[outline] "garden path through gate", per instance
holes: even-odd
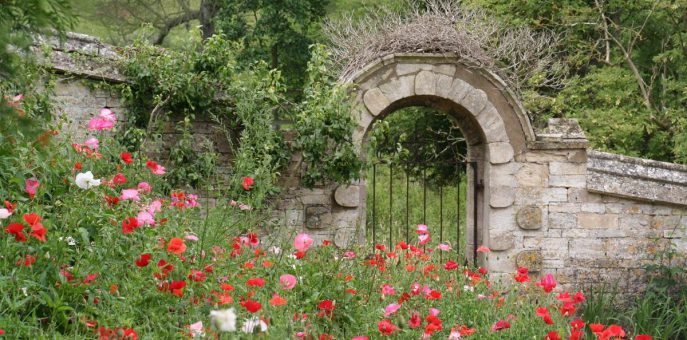
[[[476,209],[477,191],[473,191],[472,197],[466,197],[467,167],[471,167],[473,176],[477,174],[477,162],[462,159],[455,162],[458,176],[453,185],[449,184],[429,185],[425,170],[418,179],[402,167],[389,162],[373,160],[368,180],[368,205],[366,230],[372,245],[388,244],[389,249],[394,249],[397,242],[404,241],[409,244],[416,241],[415,225],[420,224],[428,225],[430,239],[450,245],[454,254],[447,253],[446,257],[455,259],[459,263],[468,264],[465,245],[465,235],[470,232],[473,238],[477,238],[478,220],[467,221],[465,212],[467,200],[472,200],[471,208]],[[428,196],[433,196],[438,202],[438,211],[428,211]],[[419,191],[421,206],[411,205],[411,191]],[[421,216],[419,220],[412,220],[410,215]],[[387,183],[377,183],[382,175]],[[476,250],[473,246],[472,259],[476,259]],[[385,196],[384,203],[379,200],[380,196]],[[381,219],[379,212],[387,212]],[[441,251],[440,258],[445,257]],[[479,182],[474,178],[475,183]]]

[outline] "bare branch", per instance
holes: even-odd
[[[188,12],[167,20],[159,29],[160,30],[157,37],[153,43],[157,45],[161,45],[164,40],[171,30],[173,28],[177,26],[188,22],[200,18],[200,11],[191,11],[193,12]]]

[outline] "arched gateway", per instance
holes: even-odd
[[[514,219],[508,217],[514,215],[512,207],[515,201],[514,183],[503,179],[513,175],[513,170],[517,168],[516,155],[522,156],[526,152],[527,142],[534,142],[534,132],[522,107],[499,77],[482,69],[471,68],[458,62],[455,56],[423,54],[396,54],[373,62],[352,77],[352,82],[357,85],[356,108],[353,113],[359,125],[353,138],[362,155],[367,143],[367,135],[376,120],[381,119],[399,109],[410,106],[428,106],[445,112],[460,129],[468,143],[468,161],[475,162],[476,166],[468,168],[467,215],[467,227],[476,229],[467,233],[467,248],[465,253],[471,256],[476,245],[486,244],[496,251],[504,251],[512,248],[512,231],[516,228]],[[364,195],[360,205],[361,212],[365,210]]]

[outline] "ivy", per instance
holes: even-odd
[[[291,103],[280,72],[269,68],[265,62],[258,62],[245,67],[237,67],[236,54],[240,46],[227,41],[221,36],[212,36],[203,44],[176,51],[164,50],[145,43],[138,43],[128,50],[122,66],[125,74],[131,81],[120,89],[130,112],[127,130],[120,134],[120,141],[131,151],[160,152],[152,146],[159,145],[162,139],[161,128],[174,117],[186,117],[183,124],[177,126],[180,138],[171,147],[169,162],[178,170],[167,180],[170,187],[186,184],[199,188],[210,183],[226,189],[231,198],[259,207],[280,191],[276,184],[292,154],[300,152],[303,156],[302,179],[306,187],[329,181],[346,182],[359,177],[361,165],[351,139],[355,125],[349,111],[350,94],[347,87],[338,84],[329,71],[327,56],[323,46],[313,46],[313,55],[306,74],[307,82],[303,90],[302,101]],[[214,172],[218,163],[214,148],[207,147],[200,152],[199,145],[193,145],[190,131],[195,117],[210,119],[223,135],[231,156],[231,164],[228,176],[220,177]],[[292,119],[293,131],[280,131],[275,123],[276,117]],[[242,179],[247,176],[253,177],[255,183],[250,190],[243,190]],[[289,144],[284,141],[284,134],[295,134],[295,141]]]

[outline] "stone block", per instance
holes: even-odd
[[[331,209],[329,206],[319,205],[311,205],[305,207],[305,224],[307,228],[312,229],[323,229],[331,226],[332,222],[332,218]]]
[[[474,116],[477,116],[485,107],[488,100],[485,92],[479,89],[472,88],[459,103],[463,107]]]
[[[409,97],[415,95],[415,78],[414,74],[409,76],[403,76],[385,83],[379,86],[380,90],[383,92],[390,102],[394,102],[400,99]]]
[[[291,209],[285,211],[286,225],[289,226],[302,226],[304,222],[304,214],[303,210],[299,210]]]
[[[586,188],[586,175],[549,175],[549,186],[556,187],[563,187],[570,188],[568,187],[581,188]]]
[[[436,87],[437,77],[433,72],[429,71],[421,71],[416,75],[415,80],[415,95],[436,95]]]
[[[400,63],[396,64],[396,75],[401,76],[409,74],[416,73],[420,71],[431,71],[432,69],[432,65],[428,64],[421,64],[403,63]]]
[[[542,254],[540,250],[526,250],[520,252],[516,257],[515,262],[518,267],[526,267],[531,272],[539,272],[542,268],[543,258]]]
[[[491,164],[498,164],[507,163],[513,160],[514,152],[512,147],[509,143],[499,142],[494,143],[488,143],[489,156],[489,160]]]
[[[577,217],[580,228],[587,228],[591,229],[602,228],[618,228],[619,214],[608,214],[586,213],[579,213]]]
[[[670,215],[670,216],[661,215],[659,216],[653,216],[651,219],[651,228],[656,229],[663,229],[661,230],[670,229],[674,229],[679,227],[681,223],[681,217],[679,216]],[[622,226],[622,221],[621,224]]]
[[[596,193],[592,193],[588,192],[586,188],[568,188],[568,201],[574,203],[593,203],[602,202],[602,197]]]
[[[514,238],[512,232],[508,231],[504,232],[493,232],[490,236],[489,248],[493,251],[504,251],[513,248],[514,244]]]
[[[452,89],[453,78],[449,76],[443,75],[441,75],[441,74],[437,76],[436,87],[436,95],[439,97],[445,98],[449,98],[450,93]]]
[[[573,229],[577,227],[577,215],[572,213],[554,213],[550,212],[548,218],[548,225],[549,229]]]
[[[574,259],[597,259],[606,257],[608,249],[606,239],[582,238],[580,239],[571,239],[569,243],[569,256]]]
[[[452,84],[452,88],[449,94],[449,98],[456,103],[461,103],[462,99],[464,98],[468,91],[472,89],[471,85],[459,78],[455,78]]]
[[[528,206],[522,208],[517,212],[516,219],[518,226],[523,229],[528,230],[533,230],[540,229],[543,224],[542,209],[536,206]]]
[[[344,207],[351,208],[359,206],[360,201],[360,187],[356,185],[341,185],[336,188],[334,195],[335,201],[338,205]]]
[[[432,70],[436,73],[452,77],[455,75],[456,69],[455,65],[449,64],[440,64],[438,65],[434,65]]]
[[[491,186],[490,189],[490,206],[494,208],[504,208],[513,205],[515,198],[515,192],[514,188],[505,186]]]
[[[487,139],[487,143],[502,142],[508,142],[509,138],[507,134],[503,120],[494,106],[489,102],[487,102],[485,110],[478,114],[476,118]]]
[[[605,209],[606,205],[603,203],[585,203],[581,204],[580,209],[583,212],[589,212],[602,214],[605,213]]]
[[[587,163],[555,162],[551,162],[549,165],[549,173],[553,175],[586,175]]]
[[[549,212],[575,213],[580,212],[580,204],[574,203],[564,203],[560,202],[562,203],[549,203],[548,208]]]
[[[619,222],[619,227],[626,229],[632,229],[636,230],[647,229],[651,224],[652,220],[651,216],[647,215],[635,214],[624,214],[620,215]]]
[[[516,176],[517,181],[520,187],[548,187],[548,167],[542,164],[526,163],[520,169]]]
[[[378,87],[366,91],[363,97],[363,101],[365,105],[369,111],[372,115],[376,116],[389,106],[391,102]]]

